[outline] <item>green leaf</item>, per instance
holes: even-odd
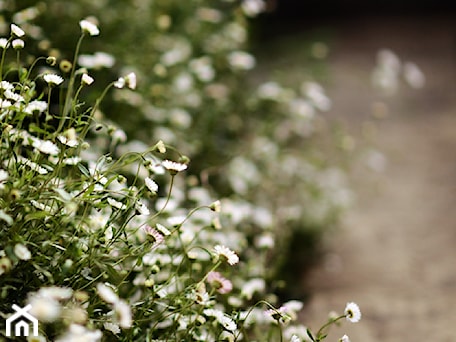
[[[312,333],[308,327],[307,329],[307,333],[311,340],[315,342],[316,342],[315,338],[313,337]]]

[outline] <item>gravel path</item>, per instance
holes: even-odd
[[[333,101],[332,116],[343,123],[362,145],[361,131],[368,121],[373,143],[388,158],[385,170],[377,175],[360,167],[354,173],[354,186],[358,200],[346,216],[341,228],[325,240],[325,259],[304,279],[304,286],[311,289],[312,295],[302,316],[303,323],[315,329],[326,319],[327,313],[332,310],[342,311],[347,301],[358,302],[364,317],[359,324],[345,324],[331,329],[328,341],[335,341],[346,332],[353,342],[396,342],[430,340],[439,342],[456,341],[456,71],[456,31],[453,18],[408,18],[398,17],[390,20],[366,18],[340,24],[331,50],[330,65],[331,85],[328,92]],[[415,61],[426,74],[427,81],[425,89],[412,90],[402,85],[399,93],[391,97],[382,97],[368,85],[377,50],[385,47],[392,49],[401,59]],[[389,107],[389,115],[381,120],[372,119],[372,104],[380,100]]]

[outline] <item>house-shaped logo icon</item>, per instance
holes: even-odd
[[[29,337],[29,326],[32,322],[33,332],[33,336],[38,336],[38,320],[26,311],[32,309],[30,304],[22,308],[13,303],[12,307],[16,312],[6,320],[6,336],[9,337],[13,336],[17,337],[22,336]],[[13,335],[12,333],[12,327],[15,327]]]

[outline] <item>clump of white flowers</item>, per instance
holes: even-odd
[[[9,37],[0,38],[2,53],[0,68],[0,223],[8,228],[0,230],[0,238],[4,243],[0,248],[1,317],[8,317],[12,303],[31,306],[30,312],[39,320],[40,333],[35,340],[76,341],[97,341],[106,340],[133,341],[147,338],[151,340],[240,341],[252,339],[264,340],[271,336],[293,341],[308,340],[310,331],[297,319],[303,303],[295,301],[282,302],[272,291],[278,281],[274,261],[288,234],[283,223],[290,220],[301,221],[294,196],[310,196],[309,192],[295,190],[286,200],[268,192],[283,186],[293,179],[308,180],[324,202],[312,207],[313,198],[304,199],[319,224],[335,214],[330,210],[346,198],[338,189],[340,177],[337,172],[323,172],[312,165],[301,166],[293,156],[280,153],[287,140],[311,134],[314,117],[331,105],[322,88],[315,83],[307,83],[299,93],[273,82],[263,83],[249,100],[244,97],[248,92],[238,86],[239,78],[256,65],[256,59],[246,48],[245,16],[255,16],[266,8],[263,0],[226,1],[221,5],[204,0],[186,5],[177,12],[188,17],[183,27],[172,10],[158,1],[149,7],[128,2],[115,2],[123,16],[113,18],[100,11],[100,23],[130,19],[133,6],[136,25],[146,25],[150,32],[148,39],[133,42],[150,55],[117,58],[139,66],[128,66],[120,78],[100,69],[115,67],[115,57],[102,51],[83,53],[85,39],[101,35],[97,20],[91,16],[79,21],[80,35],[71,62],[46,39],[46,32],[32,23],[44,10],[38,5],[13,16]],[[25,50],[36,43],[45,54],[31,63],[19,60]],[[351,302],[343,317],[352,322],[360,319],[359,309]],[[241,147],[231,145],[230,140],[245,143],[244,129],[255,126],[259,131]],[[253,197],[264,198],[287,204],[273,211],[267,201],[256,203]],[[222,197],[213,184],[214,177],[222,179],[227,190]],[[61,29],[55,35],[66,33],[65,8],[59,8]],[[125,114],[117,123],[110,115],[117,112]],[[45,14],[51,16],[56,7],[50,3]],[[196,156],[192,163],[180,150]],[[285,115],[270,115],[280,106]],[[269,124],[259,112],[276,120]],[[121,51],[130,50],[120,39]],[[100,5],[88,2],[86,10]],[[138,86],[137,75],[145,75]]]

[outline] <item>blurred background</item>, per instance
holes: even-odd
[[[438,341],[455,341],[456,335],[453,325],[456,319],[455,299],[456,277],[454,262],[456,255],[456,215],[454,209],[456,201],[456,20],[454,3],[447,1],[390,1],[376,2],[350,1],[289,1],[273,2],[276,11],[260,17],[256,31],[260,65],[284,78],[307,77],[302,67],[312,48],[326,56],[322,67],[318,69],[320,79],[332,101],[331,110],[325,115],[343,128],[347,143],[357,156],[351,165],[349,174],[356,199],[350,210],[343,216],[341,228],[324,237],[322,256],[316,266],[303,278],[302,285],[310,294],[302,320],[311,327],[318,327],[328,312],[346,301],[356,301],[364,313],[361,323],[332,329],[328,339],[334,341],[346,332],[353,341],[410,341],[429,336]],[[381,87],[376,77],[379,64],[385,63],[385,49],[394,54],[387,57],[397,70]],[[409,63],[414,63],[422,72],[422,76],[410,75]]]

